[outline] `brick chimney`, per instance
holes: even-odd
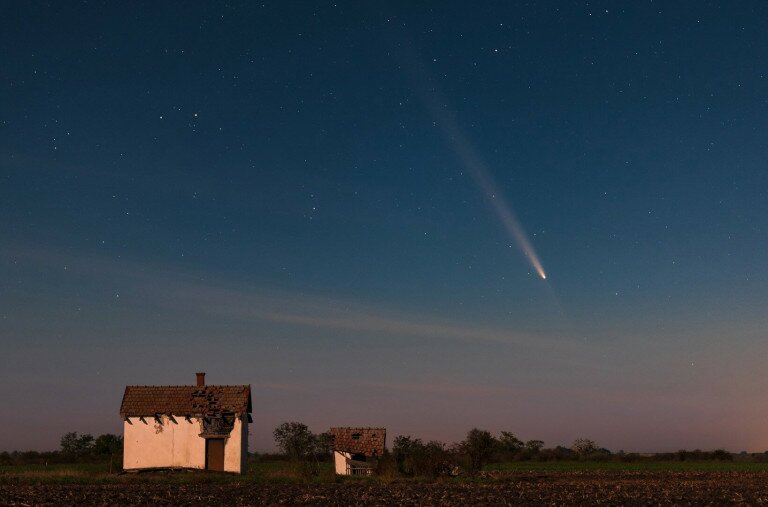
[[[205,386],[205,373],[203,372],[199,372],[197,373],[196,374],[196,386],[200,387]]]

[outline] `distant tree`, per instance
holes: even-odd
[[[414,463],[417,455],[424,449],[424,443],[419,439],[401,435],[394,439],[392,447],[392,454],[395,460],[399,472],[404,475],[409,476],[415,475]]]
[[[306,477],[316,476],[320,473],[319,458],[330,453],[332,449],[333,438],[330,433],[313,434],[305,424],[297,422],[286,422],[275,428],[273,434],[276,442],[282,453],[290,458],[294,463],[293,467],[296,472]]]
[[[92,452],[94,445],[94,437],[89,434],[79,434],[76,432],[70,432],[61,437],[60,444],[62,454],[71,459],[72,458],[76,459],[84,457]]]
[[[433,440],[425,443],[421,459],[417,464],[417,471],[420,471],[420,475],[424,475],[430,477],[458,474],[459,469],[454,455],[447,450],[444,442]]]
[[[720,461],[733,461],[733,455],[729,452],[725,450],[721,449],[717,449],[711,453],[711,458]],[[742,454],[746,454],[745,452]]]
[[[96,455],[114,455],[122,453],[123,447],[123,437],[112,434],[103,434],[95,439],[94,443],[93,450]]]
[[[590,439],[582,438],[578,438],[573,442],[572,446],[572,450],[576,453],[579,458],[583,458],[598,451],[598,447],[596,443]]]
[[[498,444],[501,451],[506,452],[513,454],[517,452],[523,448],[524,443],[516,437],[512,432],[502,431],[500,436],[498,440]]]
[[[525,443],[525,449],[527,450],[535,453],[540,451],[544,445],[544,442],[540,440],[530,440]]]
[[[445,443],[438,441],[431,441],[425,444],[420,439],[407,436],[399,436],[394,439],[392,450],[392,456],[400,474],[410,476],[435,477],[441,475],[450,475],[454,473],[456,467],[451,453],[446,450]]]
[[[75,455],[78,449],[79,436],[77,432],[68,432],[61,437],[60,442],[60,447],[62,454],[69,455]]]
[[[299,460],[307,457],[314,453],[317,446],[316,437],[309,429],[307,425],[297,422],[285,422],[276,428],[273,433],[276,443],[282,452],[290,458]]]
[[[112,434],[103,434],[96,438],[93,448],[93,453],[99,456],[109,456],[109,472],[112,473],[115,457],[123,453],[123,437]]]
[[[559,445],[550,451],[551,458],[555,460],[560,460],[573,459],[575,453],[570,449]]]
[[[412,438],[409,434],[408,436],[400,435],[395,438],[393,442],[392,449],[392,454],[406,454],[412,450],[415,447],[423,445],[422,441],[417,438]]]
[[[462,443],[462,447],[469,461],[470,473],[475,474],[482,470],[483,465],[487,462],[493,451],[497,446],[497,440],[487,431],[474,428],[468,432],[466,439]]]
[[[329,432],[323,432],[325,433],[316,434],[314,440],[315,440],[313,453],[320,455],[328,455],[332,453],[333,443],[333,435]]]

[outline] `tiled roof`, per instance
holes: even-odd
[[[355,454],[363,454],[368,457],[375,456],[380,456],[384,453],[386,438],[386,428],[346,428],[331,428],[331,432],[333,436],[333,449],[338,451],[347,452]]]
[[[156,414],[189,415],[216,415],[224,412],[239,413],[248,413],[252,411],[249,385],[207,385],[203,386],[126,386],[121,406],[120,413],[122,417],[152,416]]]

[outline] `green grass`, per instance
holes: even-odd
[[[37,465],[0,465],[0,475],[5,474],[23,473],[46,472],[52,473],[55,472],[66,472],[88,474],[109,473],[109,462],[105,463],[85,463],[63,464]]]
[[[727,471],[768,471],[768,463],[713,461],[653,461],[619,462],[560,461],[562,462],[515,462],[486,465],[485,470],[517,471],[521,472],[532,471],[538,472],[573,471],[700,471],[704,472]]]
[[[246,475],[227,474],[180,470],[174,471],[118,474],[117,472],[109,473],[109,463],[87,464],[23,465],[0,465],[0,484],[119,484],[142,483],[246,483],[259,482],[282,483],[309,482],[334,482],[333,463],[320,463],[318,476],[307,477],[294,464],[284,461],[263,462],[249,463]]]
[[[309,477],[301,473],[301,469],[286,461],[249,462],[247,475],[239,475],[181,471],[128,474],[109,473],[109,463],[0,466],[0,484],[143,484],[150,483],[171,484],[216,483],[246,484],[251,483],[319,483],[358,481],[377,481],[385,479],[341,477],[334,476],[332,463],[320,463],[318,476]],[[768,463],[739,462],[653,461],[621,462],[596,462],[565,461],[561,462],[517,462],[490,464],[484,468],[488,471],[529,472],[632,471],[742,472],[768,472]],[[470,478],[463,476],[455,480],[469,480],[485,482],[493,479]],[[413,478],[396,480],[419,481],[423,479]]]

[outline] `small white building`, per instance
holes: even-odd
[[[336,475],[371,475],[376,471],[378,460],[384,453],[386,441],[386,428],[365,428],[337,427],[330,429],[333,439],[333,451]]]
[[[246,473],[248,442],[248,423],[252,422],[251,415],[252,409],[249,385],[205,385],[205,373],[197,373],[197,385],[177,386],[126,386],[119,415],[124,419],[124,450],[123,469],[127,471],[163,468],[186,468],[238,473]]]

